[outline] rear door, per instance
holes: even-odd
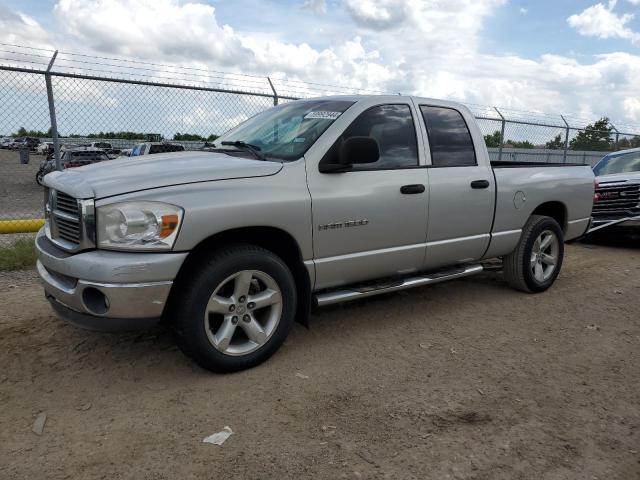
[[[429,170],[430,193],[429,202],[429,223],[427,235],[427,244],[424,268],[428,269],[443,266],[469,262],[481,258],[489,245],[494,211],[495,193],[495,180],[487,158],[481,157],[475,153],[482,151],[483,145],[474,145],[473,137],[470,132],[470,127],[475,129],[474,135],[482,141],[482,136],[469,112],[446,106],[418,104],[426,135],[431,163]]]

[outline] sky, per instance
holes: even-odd
[[[525,110],[569,114],[593,120],[604,115],[621,124],[640,125],[640,0],[537,0],[221,0],[217,1],[141,0],[0,0],[0,43],[62,49],[71,52],[193,66],[200,68],[302,80],[386,92],[396,92]]]

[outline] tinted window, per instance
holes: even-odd
[[[461,114],[456,110],[449,108],[426,106],[420,106],[428,134],[433,166],[461,166],[476,165],[475,151],[473,145],[472,138],[465,121]]]
[[[640,171],[640,151],[623,154],[618,154],[604,157],[594,168],[594,173],[596,176],[622,173],[636,172]]]
[[[410,108],[406,105],[399,104],[397,105],[382,105],[371,108],[364,112],[346,129],[339,142],[351,137],[360,136],[366,136],[374,138],[378,143],[380,151],[380,157],[377,163],[354,165],[353,169],[386,169],[407,167],[418,165],[417,142],[414,123]]]
[[[164,153],[171,152],[184,151],[184,147],[181,145],[163,144],[158,145],[152,145],[149,150],[149,154]]]

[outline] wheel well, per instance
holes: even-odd
[[[547,202],[540,205],[532,212],[532,215],[542,215],[550,217],[556,220],[564,232],[566,232],[566,226],[567,214],[565,205],[560,202]]]
[[[247,227],[224,231],[213,235],[200,242],[187,256],[175,280],[172,294],[178,289],[174,287],[181,284],[181,279],[186,276],[194,269],[198,268],[200,259],[216,250],[232,244],[250,244],[259,246],[272,252],[281,258],[288,266],[294,277],[297,291],[298,301],[296,316],[297,321],[307,326],[309,320],[311,305],[311,285],[307,269],[304,265],[299,247],[295,239],[288,233],[280,229],[272,227]],[[169,311],[173,294],[169,300]]]

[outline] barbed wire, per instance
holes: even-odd
[[[165,83],[172,86],[200,87],[232,90],[236,93],[245,92],[249,95],[257,93],[264,94],[273,94],[272,83],[277,97],[289,99],[301,98],[325,94],[384,94],[393,95],[394,93],[348,85],[339,85],[309,81],[277,75],[271,76],[271,83],[268,76],[219,70],[185,65],[162,63],[65,51],[59,51],[51,75],[70,73],[109,81],[120,80],[125,81],[134,79],[156,83]],[[594,122],[572,114],[552,114],[544,112],[490,106],[465,102],[458,102],[465,104],[476,116],[488,120],[522,122],[544,126],[562,128],[581,129],[585,129]],[[46,48],[0,42],[0,49],[0,67],[24,68],[44,73],[55,50]],[[610,124],[619,135],[627,136],[640,134],[640,126],[632,125],[627,122],[610,118]],[[17,57],[6,59],[7,55]]]

